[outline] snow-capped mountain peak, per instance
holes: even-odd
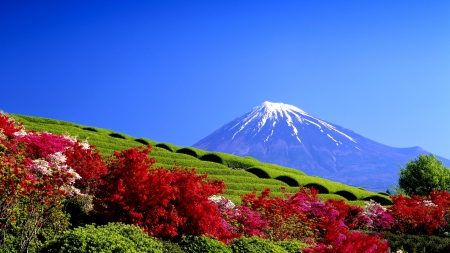
[[[274,103],[266,101],[260,105],[253,108],[250,112],[239,118],[230,129],[233,133],[232,139],[241,134],[248,134],[246,130],[250,128],[253,135],[254,136],[261,132],[265,126],[269,133],[264,139],[264,142],[268,142],[278,127],[275,126],[285,123],[291,130],[291,136],[301,143],[301,138],[299,135],[299,129],[300,125],[304,129],[311,126],[315,127],[331,140],[335,142],[336,145],[342,144],[342,141],[337,141],[332,135],[338,135],[356,143],[356,141],[350,136],[340,131],[334,126],[324,121],[310,115],[304,111],[292,105],[281,103]],[[265,125],[269,122],[269,126]]]
[[[251,156],[265,162],[274,163],[302,170],[308,174],[320,176],[352,185],[367,187],[372,190],[386,190],[398,177],[398,164],[404,164],[413,158],[426,151],[418,147],[408,148],[394,148],[375,142],[342,127],[332,124],[313,116],[294,106],[286,104],[266,101],[243,115],[228,123],[192,146],[207,150],[225,152],[242,156]]]

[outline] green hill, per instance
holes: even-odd
[[[224,196],[236,203],[240,203],[240,195],[254,190],[258,192],[269,187],[274,195],[284,195],[280,187],[284,186],[287,192],[296,192],[300,186],[313,187],[319,191],[319,196],[324,199],[344,199],[350,204],[360,205],[365,201],[372,199],[384,205],[388,205],[392,203],[389,197],[384,193],[376,193],[335,182],[314,176],[309,176],[298,170],[261,162],[251,157],[241,157],[219,152],[211,152],[194,148],[177,146],[169,143],[159,143],[143,137],[136,138],[122,133],[118,133],[114,131],[57,120],[12,114],[11,117],[23,123],[26,129],[54,133],[76,135],[80,139],[88,138],[89,143],[95,145],[103,155],[110,155],[115,151],[149,144],[153,146],[151,156],[157,160],[156,166],[173,167],[175,160],[180,166],[194,168],[200,174],[207,173],[209,178],[222,180],[227,187]]]

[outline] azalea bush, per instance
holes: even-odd
[[[115,153],[107,162],[108,173],[104,177],[104,183],[100,185],[94,207],[98,218],[97,220],[106,219],[106,221],[121,222],[138,225],[151,236],[178,241],[185,235],[207,235],[217,237],[226,240],[228,233],[221,219],[219,210],[214,203],[209,200],[209,196],[223,192],[224,185],[222,181],[207,179],[207,175],[197,175],[195,170],[181,167],[177,164],[169,169],[161,167],[153,168],[155,160],[147,157],[151,150],[150,146],[146,148],[132,148]]]
[[[392,198],[394,204],[388,208],[390,214],[394,217],[393,232],[397,233],[401,233],[421,235],[427,235],[438,234],[441,232],[447,232],[448,227],[447,225],[449,220],[450,210],[450,194],[445,191],[431,191],[430,196],[424,197],[413,195],[410,197],[406,197],[402,195],[394,196]]]
[[[386,252],[388,248],[387,241],[383,240],[381,236],[364,234],[352,230],[361,227],[366,227],[372,220],[378,225],[378,217],[366,217],[362,208],[354,208],[348,205],[343,201],[330,200],[323,202],[317,196],[317,192],[313,189],[301,188],[299,192],[292,194],[285,193],[285,197],[270,197],[270,189],[263,190],[259,196],[254,192],[242,196],[242,205],[227,209],[225,200],[217,201],[230,230],[235,237],[247,237],[256,236],[274,241],[296,240],[312,245],[302,250],[306,252]]]
[[[69,202],[78,202],[84,211],[89,211],[92,207],[91,201],[93,197],[77,188],[77,182],[82,178],[67,162],[67,154],[76,150],[82,145],[87,151],[92,148],[87,144],[81,145],[74,137],[32,131],[26,132],[23,126],[4,114],[0,112],[0,230],[1,234],[0,246],[11,245],[18,251],[27,252],[31,242],[35,242],[33,247],[39,247],[38,235],[52,236],[67,227],[67,216],[64,212],[64,205]],[[46,234],[41,234],[44,229]]]

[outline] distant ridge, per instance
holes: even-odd
[[[208,136],[194,144],[193,147],[213,151],[219,151],[241,156],[251,156],[261,161],[299,169],[310,175],[315,175],[347,184],[366,188],[375,191],[385,191],[394,183],[398,182],[399,165],[403,166],[412,158],[416,158],[421,154],[430,154],[425,150],[419,147],[401,148],[390,147],[368,139],[352,131],[313,116],[292,105],[280,103],[274,103],[266,101],[245,114],[226,124]],[[439,157],[448,167],[450,160]]]

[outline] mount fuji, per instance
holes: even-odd
[[[192,146],[206,150],[223,152],[241,156],[251,156],[261,161],[276,164],[301,170],[309,175],[315,175],[332,180],[374,191],[386,191],[390,186],[398,181],[399,165],[404,166],[411,158],[415,159],[421,154],[430,154],[420,147],[396,148],[384,145],[366,138],[352,131],[317,118],[294,106],[281,103],[273,103],[265,101],[262,105],[254,107],[251,111],[226,124]],[[450,160],[438,157],[446,166],[450,165]]]

